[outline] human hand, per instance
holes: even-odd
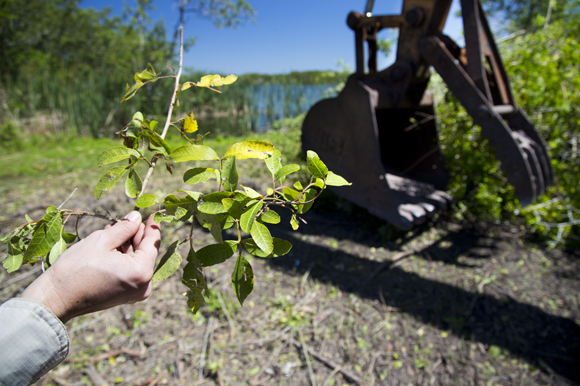
[[[21,298],[26,298],[40,302],[46,306],[64,323],[73,317],[113,307],[118,305],[145,300],[151,294],[151,282],[160,241],[160,231],[152,216],[148,219],[147,224],[143,226],[140,213],[133,210],[124,220],[93,233],[64,252],[50,268],[38,278],[21,294]],[[130,246],[123,245],[131,240]],[[124,254],[118,250],[124,250]]]

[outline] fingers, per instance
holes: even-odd
[[[153,216],[150,216],[144,229],[143,237],[139,243],[135,247],[136,252],[140,251],[144,253],[147,258],[154,262],[157,255],[160,242],[160,230],[159,225],[155,223]]]
[[[132,211],[127,215],[123,221],[119,221],[109,228],[105,229],[102,233],[101,236],[107,247],[113,249],[121,246],[138,232],[141,224],[141,217],[140,213],[136,211]]]
[[[141,242],[143,238],[145,229],[145,225],[144,224],[140,224],[139,229],[135,235],[132,240],[131,252],[132,252],[137,249],[136,248]]]

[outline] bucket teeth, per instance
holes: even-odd
[[[476,86],[465,71],[457,64],[448,50],[440,44],[440,40],[433,36],[423,39],[421,46],[421,51],[425,58],[436,70],[447,84],[449,88],[473,118],[474,123],[480,126],[482,135],[487,138],[490,146],[495,149],[495,156],[501,163],[501,168],[505,173],[509,182],[515,186],[515,196],[519,199],[522,206],[528,205],[547,190],[553,179],[553,174],[545,144],[537,131],[525,115],[517,105],[511,106],[513,113],[504,120],[495,107]]]
[[[535,178],[536,191],[537,195],[543,194],[553,182],[553,171],[545,142],[544,141],[522,110],[518,109],[516,113],[508,119],[508,123],[514,134],[514,136],[517,140],[520,147],[525,151],[528,156],[528,161],[531,165],[532,176]]]

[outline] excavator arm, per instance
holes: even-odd
[[[451,39],[442,33],[452,0],[404,0],[402,13],[398,15],[371,15],[373,0],[369,0],[364,15],[352,11],[347,18],[347,25],[355,32],[356,72],[350,76],[344,88],[336,98],[324,100],[314,105],[305,118],[302,135],[303,148],[315,150],[333,170],[354,183],[351,187],[335,188],[336,193],[366,208],[372,213],[402,229],[409,229],[425,220],[437,210],[445,208],[451,198],[447,193],[447,173],[438,141],[437,126],[432,97],[428,87],[432,67],[437,71],[486,137],[522,205],[528,205],[547,189],[553,180],[553,172],[544,141],[514,99],[509,81],[479,0],[461,0],[466,47],[462,49]],[[381,71],[377,70],[377,33],[384,28],[399,28],[399,39],[395,64]],[[368,44],[368,59],[365,64],[364,44]]]

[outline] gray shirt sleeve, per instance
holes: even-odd
[[[35,301],[24,299],[15,298],[9,300],[0,306],[0,386],[28,385],[34,382],[62,361],[68,353],[69,347],[69,341],[65,326],[47,307]]]

